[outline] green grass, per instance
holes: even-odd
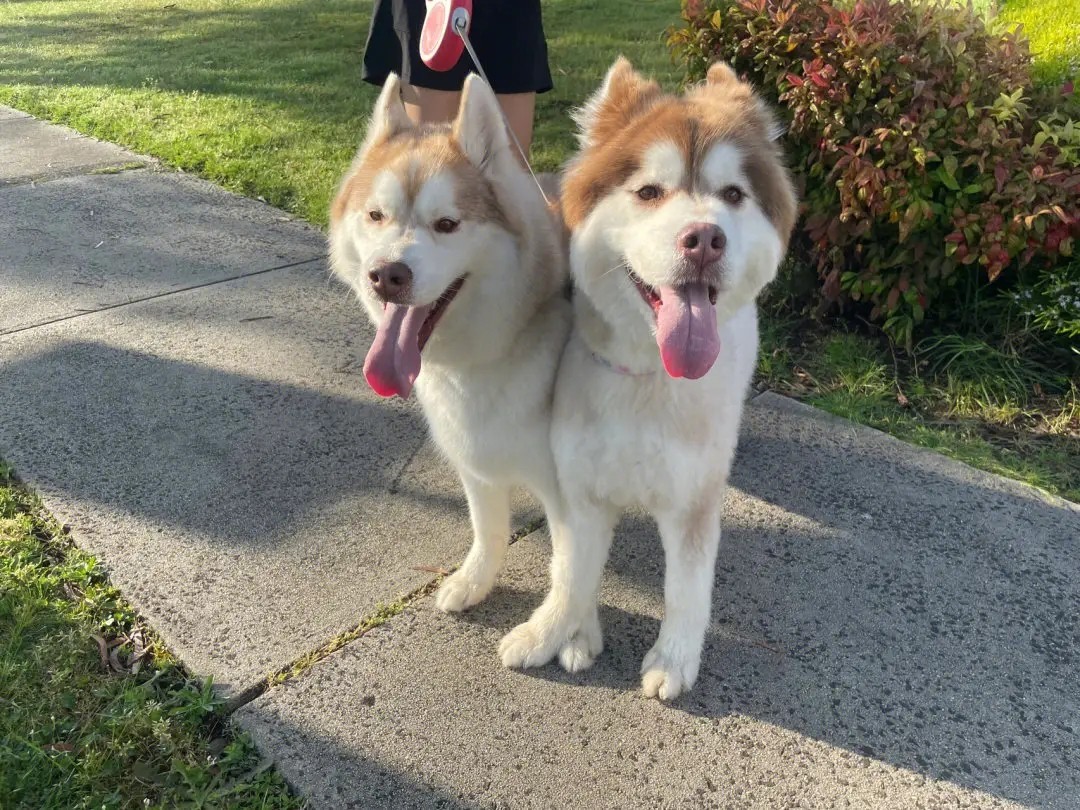
[[[1005,0],[1001,3],[999,13],[1001,21],[1011,26],[1018,24],[1023,25],[1023,32],[1029,40],[1032,53],[1035,59],[1034,73],[1039,82],[1057,84],[1080,74],[1080,3],[1068,0]]]
[[[94,558],[77,550],[31,495],[16,485],[0,462],[0,741],[0,809],[75,810],[82,808],[298,808],[303,807],[245,737],[233,735],[219,716],[220,703],[209,685],[190,678],[110,584]]]
[[[787,319],[765,317],[762,326],[762,355],[759,367],[759,383],[853,421],[873,426],[914,444],[927,447],[978,468],[1019,480],[1080,503],[1080,395],[1075,382],[1056,371],[1021,359],[1019,355],[976,338],[950,336],[923,340],[913,358],[893,357],[886,343],[860,334]]]
[[[316,223],[325,224],[330,195],[357,147],[375,90],[360,82],[360,62],[372,4],[358,0],[183,0],[76,0],[33,2],[0,2],[0,102],[158,157],[173,166],[195,172],[240,193],[260,197]],[[672,85],[678,76],[663,44],[663,30],[677,19],[678,3],[655,0],[628,0],[615,7],[610,0],[553,0],[544,6],[555,91],[539,97],[534,156],[538,169],[553,170],[565,160],[573,145],[567,112],[597,86],[604,72],[619,52]]]

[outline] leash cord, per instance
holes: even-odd
[[[452,23],[455,33],[461,38],[465,47],[484,82],[495,92],[473,48],[467,33],[469,19],[467,13],[461,14],[455,12]],[[552,204],[541,185],[522,146],[500,107],[500,113],[507,131],[522,158],[529,173],[546,204],[550,207]]]

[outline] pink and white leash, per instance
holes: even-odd
[[[472,60],[482,80],[494,91],[468,36],[471,19],[472,0],[427,0],[427,11],[420,39],[420,57],[429,68],[439,71],[449,71],[460,59],[462,44]],[[540,193],[546,204],[552,205],[540,183],[521,144],[500,107],[500,111],[505,127]],[[447,36],[452,32],[459,40]]]

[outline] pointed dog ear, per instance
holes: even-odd
[[[739,88],[748,95],[752,93],[756,101],[758,118],[764,126],[766,137],[771,142],[778,140],[785,135],[788,129],[787,125],[781,123],[773,109],[766,103],[760,99],[749,84],[741,80],[733,69],[727,62],[717,61],[710,65],[707,71],[705,84],[706,88],[730,89],[734,92],[739,92]]]
[[[470,162],[479,169],[484,170],[501,156],[510,155],[511,146],[504,118],[495,94],[482,78],[475,74],[470,74],[466,79],[458,113],[452,128],[453,136]]]
[[[739,80],[737,75],[730,65],[722,61],[718,61],[711,64],[706,75],[706,83],[710,85],[722,85],[728,83],[737,83]]]
[[[579,129],[578,136],[581,146],[587,146],[605,141],[617,134],[635,115],[661,94],[661,89],[655,81],[648,80],[637,73],[626,58],[620,56],[609,70],[600,88],[582,107],[572,114]]]
[[[401,96],[401,80],[395,73],[390,73],[375,104],[365,137],[359,151],[363,152],[378,144],[386,141],[403,131],[414,127],[406,112]]]

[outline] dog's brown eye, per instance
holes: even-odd
[[[380,222],[385,218],[382,212],[378,210],[369,210],[368,215],[370,221],[375,222]]]
[[[646,185],[637,190],[636,194],[642,201],[652,201],[657,199],[662,195],[662,191],[657,185]]]
[[[452,233],[457,230],[459,226],[459,222],[449,218],[442,218],[437,220],[434,227],[437,232],[445,234]]]
[[[743,201],[745,195],[742,189],[734,185],[732,185],[725,188],[722,193],[723,199],[730,204],[737,205]]]

